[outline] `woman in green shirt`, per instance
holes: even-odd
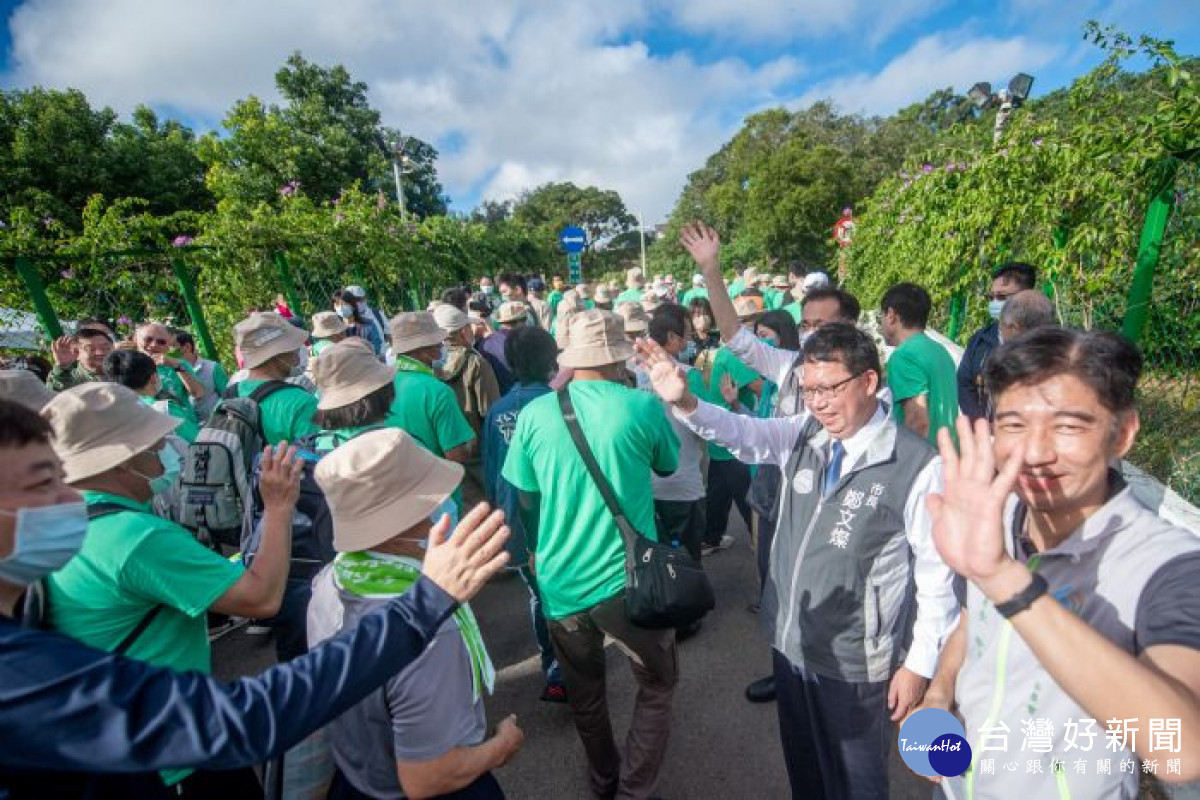
[[[163,392],[156,365],[153,359],[144,353],[132,350],[118,350],[110,354],[105,361],[105,371],[113,382],[126,386],[138,394],[142,402],[181,421],[174,434],[189,444],[194,441],[201,427],[192,408],[181,403],[173,396]]]
[[[327,453],[365,431],[383,427],[395,397],[394,372],[376,358],[364,341],[352,338],[332,345],[324,350],[320,358],[310,363],[312,375],[317,385],[320,398],[313,420],[321,429],[314,446],[318,453]]]

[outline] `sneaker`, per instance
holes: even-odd
[[[723,534],[719,542],[715,544],[705,543],[701,544],[701,552],[702,556],[708,556],[720,550],[724,550],[729,548],[734,544],[735,540],[733,536],[729,534]]]
[[[539,699],[546,702],[558,704],[563,704],[568,702],[567,690],[562,684],[548,684],[544,689]]]

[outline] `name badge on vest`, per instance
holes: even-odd
[[[793,489],[797,494],[808,494],[812,492],[815,484],[815,475],[812,469],[805,468],[797,471],[792,481]]]

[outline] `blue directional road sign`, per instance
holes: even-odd
[[[568,226],[561,231],[559,235],[560,242],[564,250],[568,253],[578,253],[583,251],[587,244],[587,237],[586,233],[582,228],[574,226]]]

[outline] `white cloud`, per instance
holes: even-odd
[[[124,114],[140,103],[169,107],[194,119],[220,119],[236,99],[252,93],[274,100],[273,74],[294,49],[318,63],[341,63],[371,87],[370,97],[388,124],[431,141],[452,134],[462,145],[439,159],[439,172],[452,198],[482,190],[483,197],[504,198],[545,180],[574,180],[617,189],[631,207],[643,209],[649,222],[666,216],[688,173],[730,135],[730,113],[778,101],[780,88],[801,73],[799,61],[787,56],[753,67],[733,58],[703,65],[684,55],[656,57],[630,35],[651,25],[651,10],[636,0],[610,0],[606,3],[464,0],[441,4],[379,0],[257,0],[208,0],[205,4],[176,0],[31,0],[16,10],[9,22],[13,41],[8,86],[80,87],[95,105],[110,105]]]
[[[1005,39],[993,38],[978,38],[956,43],[943,34],[934,34],[923,38],[876,73],[859,73],[818,84],[807,91],[792,104],[800,108],[822,99],[832,99],[842,111],[886,114],[922,99],[934,91],[949,86],[963,92],[977,81],[988,81],[997,86],[1017,72],[1033,73],[1063,54],[1062,48],[1019,36]]]

